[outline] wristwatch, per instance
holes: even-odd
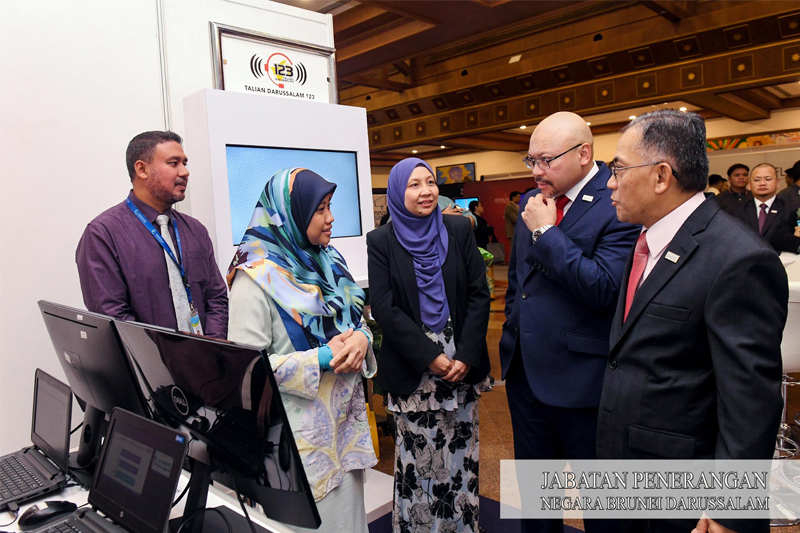
[[[532,236],[532,241],[535,243],[537,240],[539,238],[548,230],[554,226],[553,224],[551,224],[540,227],[533,231]]]

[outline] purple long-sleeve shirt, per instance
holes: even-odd
[[[130,320],[177,329],[177,325],[164,252],[161,246],[123,201],[99,215],[89,223],[77,247],[76,258],[84,302],[88,310],[124,320]],[[183,252],[183,264],[189,283],[194,306],[198,311],[204,334],[224,339],[227,337],[228,313],[227,288],[214,258],[213,246],[206,229],[197,219],[170,209],[164,213],[171,217],[169,229],[175,243],[173,223],[177,223]],[[162,214],[141,201],[131,191],[128,197],[141,212],[157,228],[156,217]]]

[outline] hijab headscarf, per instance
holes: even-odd
[[[417,284],[422,322],[436,333],[442,333],[449,315],[442,270],[447,254],[449,242],[441,211],[437,208],[428,216],[422,217],[410,213],[405,205],[405,195],[409,179],[415,168],[423,166],[434,175],[429,165],[419,158],[407,158],[395,165],[390,172],[387,190],[388,202],[392,215],[392,222],[396,236],[401,245],[412,255]]]
[[[274,300],[295,349],[302,350],[326,344],[334,336],[359,325],[364,304],[365,293],[354,281],[342,256],[332,246],[322,247],[310,244],[306,231],[315,211],[325,197],[334,192],[336,186],[310,170],[297,168],[280,170],[270,178],[260,196],[248,228],[229,268],[227,278],[230,286],[238,269],[244,271]]]

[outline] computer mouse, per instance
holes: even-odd
[[[26,531],[38,528],[46,523],[71,513],[77,509],[77,505],[71,502],[65,501],[45,501],[46,507],[40,508],[36,505],[29,507],[21,516],[18,522],[18,526],[21,531]]]

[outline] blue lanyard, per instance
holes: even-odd
[[[181,258],[181,262],[179,262],[173,253],[171,248],[163,238],[160,232],[152,224],[130,200],[126,198],[126,204],[132,212],[149,231],[176,265],[179,269],[182,281],[187,294],[188,304],[193,308],[192,298],[189,285],[184,268],[181,263],[183,258],[180,238],[177,223],[173,223],[178,251]]]

